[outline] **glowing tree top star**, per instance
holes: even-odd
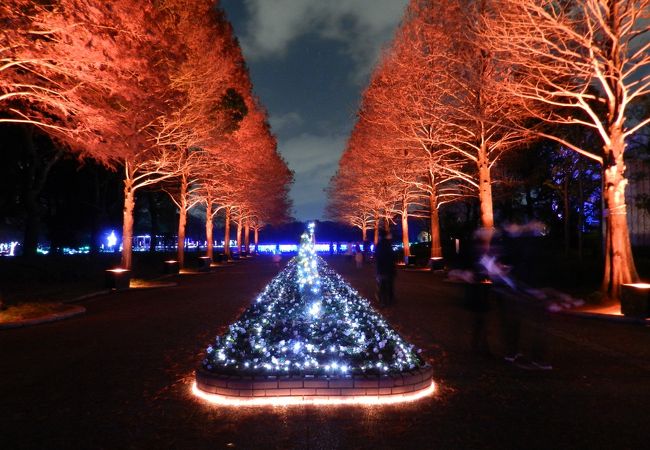
[[[422,367],[424,363],[412,346],[403,340],[371,306],[365,299],[337,274],[316,254],[310,233],[304,233],[298,256],[291,260],[283,271],[271,281],[249,309],[222,335],[208,349],[203,365],[206,370],[221,373],[242,373],[275,375],[300,374],[397,373]]]

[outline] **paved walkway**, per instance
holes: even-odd
[[[121,293],[84,302],[88,314],[69,320],[30,328],[0,331],[0,448],[85,448],[177,448],[181,449],[222,448],[262,449],[397,448],[644,448],[647,443],[647,414],[650,409],[650,329],[642,327],[559,316],[553,317],[548,329],[553,372],[524,371],[503,362],[499,357],[476,357],[468,350],[470,315],[462,308],[458,288],[426,272],[400,272],[397,281],[398,305],[384,313],[406,339],[421,347],[433,365],[440,390],[436,396],[411,405],[366,408],[352,407],[304,407],[229,410],[197,402],[188,391],[203,349],[215,335],[237,317],[278,270],[268,258],[239,262],[210,274],[182,276],[178,287]],[[354,269],[353,264],[338,258],[331,263],[367,297],[373,294],[372,268]],[[496,319],[490,323],[492,353],[500,353]]]

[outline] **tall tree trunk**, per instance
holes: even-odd
[[[258,247],[259,245],[259,230],[260,229],[256,228],[254,230],[254,237],[255,251],[256,255],[259,251]]]
[[[227,259],[231,260],[230,240],[231,220],[231,210],[229,207],[225,209],[226,213],[225,221],[224,242],[224,254]]]
[[[23,254],[27,256],[35,256],[37,253],[41,213],[38,199],[51,169],[54,165],[62,156],[62,151],[54,151],[51,157],[47,158],[45,154],[39,154],[34,138],[34,130],[32,126],[28,125],[23,125],[22,129],[24,136],[24,149],[25,157],[23,163],[26,167],[26,171],[23,177],[23,206],[25,213],[25,222],[22,249]]]
[[[362,242],[365,242],[367,237],[367,224],[364,222],[362,225],[361,232],[362,230]]]
[[[236,240],[237,250],[241,255],[242,247],[242,221],[241,219],[237,222],[236,235]]]
[[[390,221],[388,216],[384,217],[384,230],[386,233],[387,235],[390,231]]]
[[[123,220],[122,243],[122,250],[121,267],[125,269],[132,269],[132,249],[133,229],[134,219],[133,215],[135,204],[135,191],[132,179],[128,178],[124,180],[124,197]]]
[[[23,206],[25,213],[24,235],[23,242],[23,254],[26,256],[33,256],[37,255],[38,241],[40,218],[40,210],[37,198],[38,194],[32,187],[28,187],[24,190],[23,199]]]
[[[374,243],[375,247],[376,247],[379,241],[379,236],[380,220],[378,214],[376,214],[375,217],[374,237]]]
[[[605,238],[605,268],[602,287],[605,295],[611,299],[620,300],[622,284],[637,282],[639,279],[632,252],[627,219],[625,192],[628,181],[625,177],[624,153],[626,146],[623,131],[625,116],[622,112],[625,96],[622,83],[616,81],[621,74],[615,72],[624,68],[623,59],[625,46],[613,38],[606,46],[607,58],[611,63],[606,66],[606,74],[612,95],[608,96],[608,127],[609,143],[604,147],[605,187],[604,195],[607,214],[607,226]],[[621,36],[623,2],[608,2],[608,22],[613,36]]]
[[[442,253],[440,231],[439,212],[437,206],[437,197],[434,186],[432,186],[434,190],[430,194],[430,209],[431,237],[431,241],[430,258],[438,258],[442,257]]]
[[[535,216],[534,211],[534,207],[535,201],[533,200],[531,187],[527,186],[526,187],[526,195],[525,193],[526,199],[526,220],[529,222],[533,220]]]
[[[564,181],[562,185],[563,204],[564,240],[564,250],[565,256],[569,256],[570,246],[570,213],[569,190],[569,181],[568,176]]]
[[[213,217],[212,202],[207,200],[206,205],[206,225],[205,223],[206,231],[206,238],[207,250],[206,254],[210,259],[210,261],[213,261],[214,248],[213,227]]]
[[[481,226],[489,229],[494,228],[493,205],[492,194],[491,175],[486,145],[484,142],[479,149],[478,158],[479,182],[479,196],[480,204]]]
[[[147,194],[149,206],[150,219],[151,223],[150,236],[150,243],[149,252],[153,254],[156,250],[157,240],[157,235],[159,231],[158,210],[157,203],[156,194],[150,191]]]
[[[99,253],[105,238],[102,233],[104,232],[104,227],[109,221],[109,211],[115,206],[112,201],[109,206],[108,202],[109,192],[113,192],[114,175],[107,176],[98,165],[93,165],[94,196],[93,215],[91,235],[91,253],[97,254]],[[113,198],[111,194],[110,198]]]
[[[181,178],[180,187],[180,196],[178,232],[177,241],[177,258],[180,269],[184,268],[185,245],[185,241],[187,217],[187,183],[185,174],[183,174]]]
[[[33,130],[31,126],[22,127],[24,135],[24,145],[26,172],[23,176],[23,206],[25,213],[25,218],[23,242],[23,247],[22,251],[25,256],[35,256],[37,253],[38,241],[38,232],[40,220],[40,213],[37,200],[38,194],[35,188],[37,184],[37,154],[34,141]]]
[[[97,168],[93,166],[92,172],[93,176],[93,200],[94,205],[91,221],[90,254],[95,255],[99,254],[101,244],[100,229],[100,213],[103,209],[100,205],[102,204],[101,197],[100,180],[97,172]]]
[[[601,262],[605,263],[606,255],[606,238],[607,230],[606,195],[605,168],[601,165],[601,194],[600,209],[601,225],[598,229],[600,248]]]
[[[404,258],[410,256],[410,249],[409,238],[408,229],[409,231],[408,224],[408,215],[407,206],[405,206],[403,210],[401,215],[402,233],[402,241],[404,252]]]
[[[248,221],[246,221],[244,229],[244,247],[246,252],[250,252],[250,225]]]
[[[583,186],[582,173],[578,178],[578,190],[579,198],[578,221],[578,257],[581,262],[583,259],[583,238],[584,216],[584,197]]]
[[[620,300],[621,284],[638,282],[639,278],[634,262],[628,228],[625,195],[625,191],[628,180],[624,177],[625,167],[623,156],[625,144],[620,127],[614,127],[610,128],[611,148],[604,153],[611,156],[610,161],[605,171],[605,199],[607,211],[607,218],[605,264],[605,268],[602,287],[604,293],[609,299]]]
[[[179,211],[178,235],[177,238],[177,258],[180,269],[184,268],[185,245],[187,214],[186,208],[181,208]]]

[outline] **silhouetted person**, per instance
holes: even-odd
[[[505,360],[525,369],[548,370],[553,368],[547,361],[547,331],[548,321],[547,298],[546,294],[531,288],[525,282],[534,279],[533,273],[535,256],[531,250],[531,246],[537,243],[544,226],[539,222],[533,222],[523,225],[511,225],[506,228],[506,258],[512,264],[518,277],[509,277],[511,292],[500,300],[500,311],[505,351]],[[521,340],[522,332],[524,326],[530,338],[530,352],[529,357],[525,356]]]
[[[363,254],[361,248],[359,244],[357,244],[356,247],[356,252],[354,257],[355,259],[356,267],[357,269],[361,269],[363,265],[363,258],[364,260]]]
[[[391,235],[381,230],[379,241],[375,250],[376,272],[377,276],[378,300],[381,306],[389,306],[395,303],[394,294],[394,280],[396,271],[395,266],[394,255],[392,247]]]
[[[492,283],[484,266],[485,258],[489,256],[490,250],[490,246],[493,236],[493,230],[487,229],[480,229],[475,232],[472,242],[472,246],[468,250],[468,254],[470,258],[468,262],[471,266],[473,270],[472,280],[466,285],[465,298],[465,305],[472,315],[472,319],[471,348],[474,353],[481,354],[490,354],[487,330],[487,317],[490,310],[490,300],[489,300]]]
[[[370,259],[371,242],[369,240],[365,240],[363,244],[363,258],[365,262],[368,262]]]

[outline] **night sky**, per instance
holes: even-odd
[[[222,4],[242,45],[250,70],[256,93],[268,109],[273,130],[278,137],[279,149],[295,174],[295,182],[291,194],[294,204],[294,216],[299,220],[322,219],[326,200],[323,190],[336,170],[338,161],[353,124],[361,93],[382,47],[390,40],[408,0],[222,0]]]

